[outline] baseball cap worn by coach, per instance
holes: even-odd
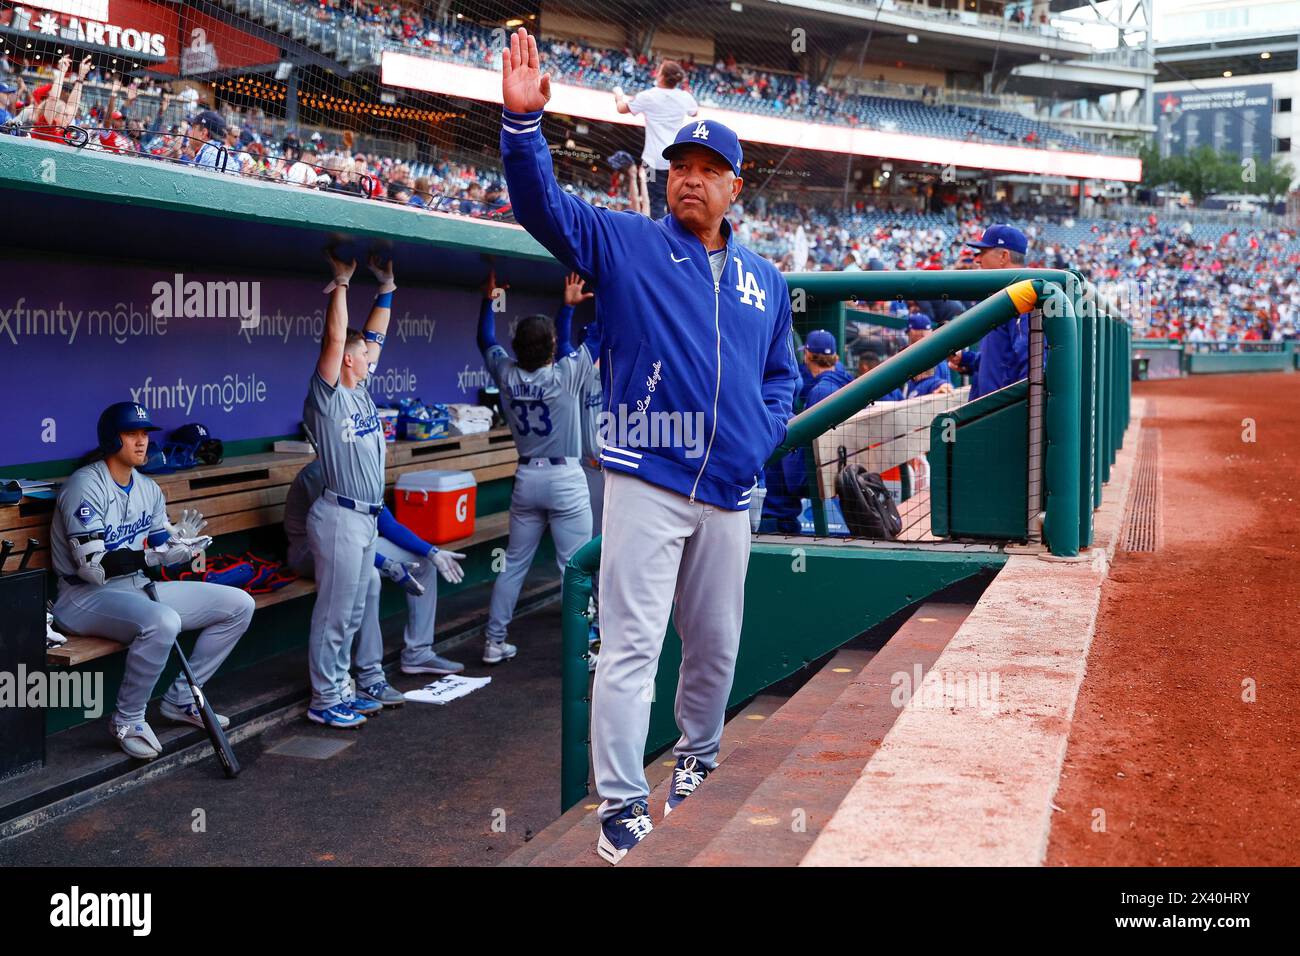
[[[994,224],[986,228],[979,240],[968,241],[963,244],[981,250],[996,248],[1005,248],[1010,251],[1024,255],[1027,251],[1028,242],[1024,233],[1015,227],[1005,224]]]
[[[677,152],[689,145],[703,146],[718,154],[729,165],[736,176],[740,177],[743,155],[738,137],[730,128],[719,122],[712,120],[702,120],[691,122],[679,130],[673,142],[662,150],[662,156],[670,161]]]

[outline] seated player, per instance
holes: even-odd
[[[135,470],[146,461],[150,432],[158,430],[143,407],[132,401],[110,405],[100,416],[97,427],[99,459],[75,471],[60,489],[51,532],[52,561],[59,578],[58,596],[53,613],[61,631],[112,639],[128,645],[124,671],[109,731],[128,755],[145,760],[159,757],[163,747],[145,719],[146,705],[180,631],[201,630],[190,658],[195,678],[200,686],[212,677],[249,625],[255,608],[253,597],[239,589],[214,583],[161,581],[156,586],[158,604],[145,593],[146,569],[189,562],[213,540],[200,534],[206,524],[198,512],[186,510],[179,525],[169,523],[163,493],[153,480]],[[185,681],[179,677],[164,694],[159,712],[167,719],[203,727],[200,712]],[[217,716],[223,727],[230,722],[223,716]]]
[[[408,593],[408,615],[401,658],[401,671],[406,674],[452,674],[462,672],[464,665],[442,657],[433,651],[437,598],[437,576],[440,572],[448,582],[457,583],[464,578],[459,562],[465,555],[429,545],[396,520],[386,506],[377,517],[378,537],[362,621],[355,643],[358,693],[385,706],[401,706],[405,697],[386,682],[382,665],[383,646],[379,615],[381,574],[401,585]],[[285,501],[284,527],[289,541],[288,561],[292,569],[302,577],[314,577],[314,562],[307,534],[307,517],[313,504],[322,494],[325,486],[322,466],[317,460],[301,470],[290,488]]]

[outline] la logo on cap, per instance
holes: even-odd
[[[137,417],[141,419],[145,419],[148,417],[147,412],[142,406],[138,405],[136,407],[136,413]]]
[[[692,135],[694,138],[706,140],[709,138],[709,130],[705,122],[700,122],[697,125]]]

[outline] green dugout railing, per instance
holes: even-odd
[[[785,439],[772,455],[771,462],[807,445],[922,371],[973,345],[997,326],[1025,312],[1038,312],[1046,348],[1042,418],[1043,541],[1052,554],[1070,558],[1092,543],[1092,519],[1129,422],[1130,328],[1094,287],[1074,271],[1013,269],[968,271],[800,273],[786,275],[798,330],[819,327],[842,330],[846,300],[980,300],[958,317],[791,420]],[[562,638],[562,804],[567,808],[586,796],[589,758],[588,607],[600,561],[601,541],[598,537],[579,550],[568,563],[564,580]]]

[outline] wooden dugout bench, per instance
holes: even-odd
[[[183,507],[197,508],[208,520],[207,535],[218,536],[282,523],[287,492],[298,472],[315,458],[314,454],[268,452],[228,458],[219,465],[198,467],[166,475],[153,476],[165,495],[169,514],[175,519]],[[455,436],[423,442],[397,441],[386,446],[386,497],[390,501],[396,479],[404,473],[429,469],[471,471],[479,484],[514,475],[518,457],[509,429],[502,428],[475,435]],[[0,539],[14,540],[15,550],[9,561],[14,563],[31,538],[40,544],[30,559],[29,568],[49,568],[49,543],[54,501],[26,497],[17,505],[0,507]],[[69,635],[66,643],[47,652],[48,666],[74,666],[125,650],[126,644],[90,635]],[[473,535],[442,545],[455,551],[507,536],[509,510],[477,516]],[[300,579],[272,593],[254,596],[259,609],[316,593],[315,581]]]

